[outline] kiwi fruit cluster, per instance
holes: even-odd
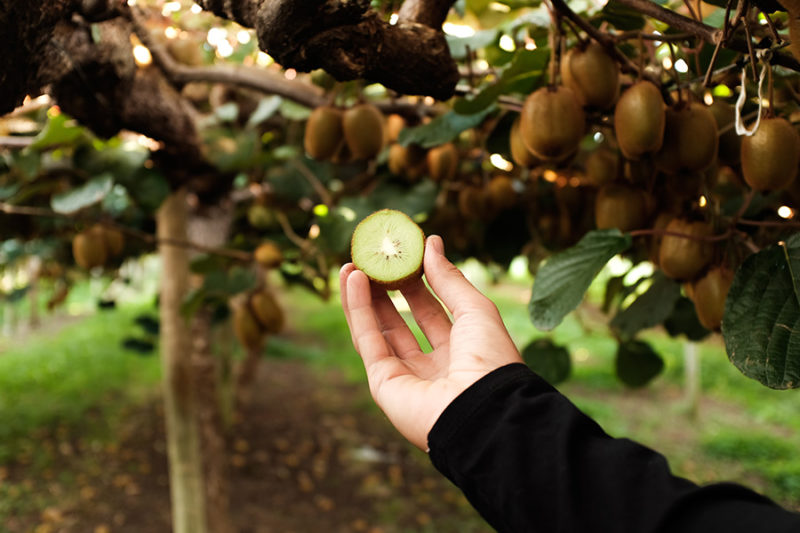
[[[279,333],[283,329],[285,320],[284,312],[270,290],[262,288],[250,292],[233,304],[233,321],[234,333],[241,344],[246,348],[252,350],[260,349],[267,335]]]
[[[369,103],[361,103],[344,110],[333,106],[319,106],[312,111],[307,122],[304,137],[304,146],[306,153],[314,159],[331,161],[342,164],[347,162],[374,158],[384,146],[384,116],[377,107]]]
[[[111,259],[120,255],[123,251],[125,242],[123,234],[118,230],[104,226],[100,224],[96,224],[75,235],[72,242],[72,250],[75,263],[87,270],[106,265]]]

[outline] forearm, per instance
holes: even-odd
[[[626,439],[613,439],[558,392],[522,365],[510,365],[495,371],[481,380],[456,399],[441,416],[429,435],[430,455],[434,465],[464,491],[465,495],[490,524],[500,531],[619,532],[643,533],[661,531],[716,531],[724,525],[726,531],[753,531],[751,519],[785,528],[773,531],[800,531],[800,517],[786,512],[751,491],[735,485],[720,485],[704,488],[672,475],[664,456]]]

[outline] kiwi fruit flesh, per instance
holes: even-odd
[[[691,280],[697,277],[711,260],[712,256],[712,249],[709,242],[695,238],[689,238],[667,234],[662,237],[659,249],[659,265],[665,275],[673,279],[682,280]],[[709,237],[712,233],[712,229],[708,224],[701,222],[693,222],[679,218],[670,221],[665,228],[666,232],[690,235],[696,237]]]
[[[574,92],[565,86],[555,87],[543,87],[528,96],[524,103],[520,119],[520,131],[524,144],[535,156],[548,161],[563,161],[575,152],[585,132],[585,114]]]
[[[564,85],[572,89],[584,107],[596,109],[607,109],[615,103],[619,95],[619,65],[606,52],[600,43],[592,42],[585,47],[579,46],[572,48],[561,62],[561,74]]]
[[[751,136],[743,136],[741,142],[741,166],[744,179],[751,188],[757,191],[773,190],[785,188],[793,182],[796,176],[800,159],[800,136],[792,125],[786,120],[782,118],[770,118],[762,120],[756,132]]]
[[[374,158],[384,146],[384,122],[383,115],[377,107],[371,104],[365,103],[354,106],[344,112],[342,125],[345,139],[353,159],[360,160]]]
[[[329,106],[319,106],[312,111],[307,122],[304,137],[304,149],[313,159],[324,160],[330,159],[337,153],[343,141],[343,128],[342,113],[339,109]]]
[[[706,275],[692,284],[692,288],[689,292],[694,303],[699,320],[703,326],[710,330],[719,330],[724,313],[726,297],[734,278],[734,271],[723,267],[711,269]]]
[[[375,212],[360,222],[354,231],[351,241],[351,256],[355,267],[363,272],[374,282],[388,290],[398,289],[407,283],[420,277],[422,273],[425,236],[421,228],[407,215],[400,211],[388,209],[384,209]]]
[[[666,118],[665,106],[659,89],[652,83],[648,81],[639,81],[622,93],[616,106],[614,116],[614,126],[617,140],[620,148],[626,158],[633,160],[639,159],[646,154],[656,152],[662,147]]]

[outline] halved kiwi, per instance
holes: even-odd
[[[351,242],[351,256],[355,267],[365,273],[371,280],[389,290],[397,289],[408,282],[421,276],[424,251],[425,235],[421,228],[407,215],[397,210],[383,209],[370,215],[360,222],[354,231]]]

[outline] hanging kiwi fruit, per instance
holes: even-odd
[[[666,234],[662,237],[659,249],[659,265],[666,276],[678,280],[692,280],[698,276],[711,260],[712,248],[706,238],[712,236],[712,227],[703,222],[695,222],[680,218],[674,218],[665,227]],[[686,237],[672,234],[688,235]]]
[[[344,112],[342,120],[343,135],[353,159],[358,160],[370,159],[376,156],[384,146],[384,122],[383,115],[377,107],[368,103],[364,103],[353,106]]]
[[[604,110],[610,108],[616,101],[619,95],[620,87],[619,75],[620,71],[618,64],[605,50],[599,43],[593,41],[586,44],[581,44],[569,50],[560,63],[560,70],[562,81],[566,87],[572,89],[582,106],[593,109]]]
[[[459,162],[459,156],[458,151],[453,143],[445,143],[443,145],[430,149],[427,154],[426,158],[428,173],[432,180],[439,182],[453,180],[457,174]]]
[[[385,141],[388,143],[394,143],[398,140],[400,133],[407,125],[406,121],[400,114],[391,114],[386,118],[385,127]]]
[[[124,236],[119,230],[107,228],[100,224],[96,224],[74,236],[72,244],[73,257],[78,265],[86,269],[104,266],[110,258],[118,256],[124,248]]]
[[[595,220],[597,229],[605,229],[616,228],[623,232],[640,229],[645,226],[647,216],[644,193],[640,190],[623,184],[610,183],[604,186],[598,191],[595,200]]]
[[[755,191],[762,191],[783,189],[791,184],[796,176],[800,159],[800,136],[790,122],[782,118],[763,118],[760,123],[755,133],[750,136],[741,136],[741,165],[743,177],[747,184]]]
[[[545,86],[526,97],[520,117],[520,133],[525,146],[537,157],[543,160],[556,162],[565,160],[576,151],[585,131],[585,117],[584,112],[573,90],[563,86],[553,87]]]
[[[509,138],[509,143],[511,156],[514,163],[524,168],[531,168],[541,165],[541,160],[534,155],[526,146],[521,136],[520,129],[520,117],[516,118],[512,125]]]
[[[334,156],[339,149],[344,137],[342,112],[337,108],[330,106],[319,106],[312,111],[307,122],[304,137],[304,146],[306,153],[314,159],[327,160]]]
[[[493,213],[498,213],[511,208],[517,203],[518,195],[514,188],[513,181],[509,176],[503,175],[496,175],[489,180],[485,187],[485,202],[489,210]]]
[[[249,306],[254,318],[260,327],[263,333],[270,334],[278,333],[283,329],[285,317],[283,311],[271,291],[266,288],[250,293],[249,302]]]
[[[279,246],[272,241],[265,241],[257,247],[254,253],[254,259],[263,269],[271,269],[280,265],[283,260],[283,254]]]
[[[427,171],[427,160],[426,162],[427,151],[419,145],[411,144],[407,146],[403,146],[399,144],[392,144],[389,150],[388,159],[388,166],[391,173],[396,175],[405,177],[409,182],[413,183],[419,180]]]
[[[264,339],[264,335],[246,300],[233,305],[233,315],[232,319],[234,334],[242,345],[247,349],[252,350],[256,350],[261,348]]]
[[[615,180],[618,174],[619,159],[617,154],[606,148],[598,148],[590,153],[586,158],[584,165],[586,181],[591,185],[596,187],[600,187]]]
[[[631,160],[636,160],[647,154],[658,152],[663,143],[666,120],[666,110],[660,91],[653,83],[644,80],[635,83],[623,92],[616,105],[614,115],[614,128],[618,144],[625,157]]]
[[[656,157],[657,167],[664,172],[672,174],[680,172],[699,172],[707,169],[716,159],[718,147],[718,140],[717,123],[712,112],[703,104],[695,102],[690,104],[672,108],[666,110],[666,120],[662,146]]]
[[[701,324],[709,330],[719,330],[724,313],[726,297],[734,278],[734,271],[724,267],[717,267],[709,270],[706,275],[691,284],[691,290],[687,292],[691,295],[690,299],[694,302],[696,311]]]

